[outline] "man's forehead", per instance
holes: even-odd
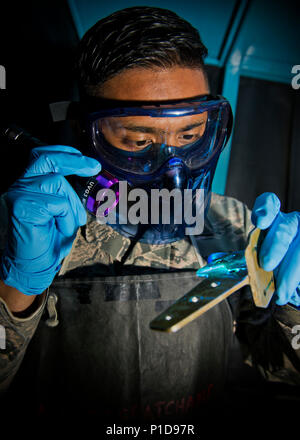
[[[98,96],[107,99],[134,101],[148,101],[177,100],[190,98],[209,93],[209,89],[205,75],[202,70],[177,66],[172,68],[162,69],[157,69],[133,68],[125,70],[104,83],[98,92]]]
[[[139,116],[113,117],[105,118],[106,123],[104,124],[110,126],[112,130],[124,129],[134,132],[142,132],[149,133],[159,131],[166,131],[169,129],[173,131],[181,131],[191,129],[201,125],[207,120],[207,112],[203,112],[203,113],[192,115],[176,117],[159,117]]]

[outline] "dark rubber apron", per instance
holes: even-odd
[[[41,322],[31,348],[37,343],[34,356],[38,356],[36,377],[38,391],[37,404],[43,413],[55,409],[56,413],[96,415],[105,420],[176,420],[185,419],[221,397],[226,376],[228,354],[232,339],[232,318],[228,303],[224,301],[184,328],[173,334],[151,331],[148,324],[154,317],[199,281],[192,271],[149,275],[139,275],[86,279],[63,279],[55,282],[50,290],[58,296],[57,306],[59,323],[57,327],[51,329]]]
[[[153,421],[162,422],[198,419],[205,409],[221,405],[228,364],[228,359],[233,339],[233,326],[231,310],[226,300],[216,306],[176,333],[171,334],[152,331],[148,325],[153,318],[200,281],[193,270],[173,271],[116,276],[71,278],[69,274],[55,280],[50,289],[58,298],[57,306],[59,325],[49,329],[43,317],[26,354],[23,371],[22,387],[27,382],[33,401],[32,405],[41,413],[83,418],[91,416],[103,421]],[[211,235],[201,240],[201,252],[204,257],[215,251],[244,249],[245,244],[242,234],[227,237],[222,234],[212,239]],[[145,269],[135,268],[139,272]]]

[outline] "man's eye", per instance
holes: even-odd
[[[150,139],[137,140],[128,138],[123,138],[120,143],[122,146],[119,147],[129,151],[141,150],[145,148],[152,143],[152,140]]]
[[[186,140],[190,140],[194,138],[196,136],[193,134],[185,134],[187,135],[183,135],[183,139]]]
[[[195,133],[193,134],[185,134],[181,136],[179,140],[183,145],[186,144],[192,143],[197,141],[201,136],[201,134],[199,133]]]
[[[141,141],[136,141],[136,146],[145,146],[151,141],[145,140],[139,140]]]

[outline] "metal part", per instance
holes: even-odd
[[[150,322],[150,329],[167,332],[175,332],[189,323],[244,286],[250,284],[253,297],[256,306],[261,307],[267,307],[275,290],[275,286],[273,272],[266,272],[258,266],[257,253],[262,237],[259,229],[254,229],[249,235],[248,245],[245,251],[233,252],[216,259],[211,263],[198,270],[196,274],[205,279],[173,304],[166,310]]]
[[[155,330],[169,332],[175,332],[177,331],[223,300],[232,293],[247,284],[248,284],[248,276],[240,274],[240,276],[219,277],[217,276],[212,279],[209,277],[203,280],[194,288],[178,300],[165,311],[155,318],[150,324],[150,329]]]

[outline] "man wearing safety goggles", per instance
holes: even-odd
[[[267,270],[275,270],[277,305],[300,304],[298,289],[300,277],[299,213],[280,213],[280,202],[274,194],[263,194],[257,198],[252,211],[235,199],[211,193],[211,186],[218,159],[231,133],[232,115],[229,102],[223,97],[210,95],[203,60],[207,52],[194,28],[171,11],[156,8],[136,7],[119,11],[96,23],[81,40],[78,56],[79,83],[81,95],[80,144],[77,148],[59,145],[38,147],[32,150],[32,158],[23,175],[8,191],[1,203],[10,220],[1,262],[0,311],[1,323],[5,320],[11,352],[0,351],[0,376],[2,390],[8,390],[44,310],[48,311],[48,319],[39,325],[38,332],[44,348],[35,347],[39,359],[36,368],[39,383],[33,405],[42,407],[46,415],[59,412],[64,415],[95,415],[103,421],[173,421],[199,420],[207,408],[215,408],[226,401],[224,390],[232,350],[233,320],[244,321],[243,308],[253,317],[257,312],[246,288],[230,304],[226,299],[174,336],[151,331],[149,325],[151,319],[197,283],[195,272],[212,253],[237,251],[245,248],[249,231],[255,226],[268,231],[260,250],[260,264]],[[149,214],[145,222],[136,222],[122,215],[118,183],[126,182],[130,191],[142,190],[126,200],[134,203],[136,194],[144,194],[147,201],[138,207]],[[165,222],[154,206],[163,208],[169,199],[162,197],[159,206],[152,203],[153,190],[175,190],[182,196],[170,209],[169,221]],[[113,204],[115,216],[100,222],[98,214],[104,200],[98,197],[98,190],[113,188],[117,197]],[[278,371],[288,371],[276,356],[266,360],[262,351],[255,359],[272,377],[274,364]],[[183,215],[189,208],[194,221],[200,210],[204,217],[202,232],[193,236],[192,225]],[[269,310],[260,319],[260,323],[275,322]],[[184,195],[190,190],[189,206],[184,204]],[[83,177],[68,181],[65,177],[71,175]],[[278,341],[272,340],[273,348],[280,350]],[[181,221],[175,221],[176,214],[181,214]],[[83,183],[83,192],[75,191]],[[245,326],[243,344],[247,341]]]

